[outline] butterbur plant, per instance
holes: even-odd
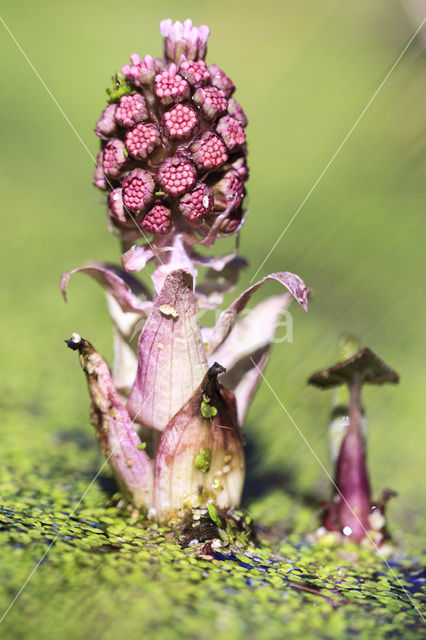
[[[181,522],[192,509],[204,507],[215,521],[240,504],[245,472],[242,427],[247,411],[260,380],[279,319],[294,298],[306,311],[308,289],[298,276],[289,272],[271,273],[244,291],[219,316],[214,326],[200,326],[200,310],[217,308],[237,283],[244,260],[233,253],[225,256],[205,255],[194,249],[195,244],[211,248],[219,238],[238,233],[244,220],[244,199],[247,176],[245,136],[246,116],[232,96],[235,86],[219,67],[205,64],[208,27],[164,20],[159,27],[164,40],[163,58],[131,56],[131,64],[124,66],[108,93],[110,100],[95,129],[102,142],[95,173],[95,185],[106,191],[110,229],[118,236],[123,249],[122,266],[94,263],[64,273],[61,284],[64,295],[70,276],[77,271],[89,275],[104,287],[114,328],[114,364],[112,370],[90,342],[75,333],[66,343],[79,353],[91,397],[91,421],[123,495],[135,510],[164,524]],[[243,314],[253,294],[268,280],[277,281],[287,292],[267,298]],[[134,275],[152,261],[152,290]],[[198,267],[205,267],[204,276],[198,275]]]
[[[345,397],[339,406],[339,415],[334,414],[332,424],[331,452],[334,465],[334,478],[333,497],[331,502],[324,511],[323,524],[325,530],[334,532],[358,543],[367,538],[380,546],[388,537],[385,516],[386,500],[394,494],[390,491],[384,491],[378,503],[372,502],[369,474],[367,464],[367,451],[364,412],[361,397],[361,389],[364,384],[381,385],[387,383],[398,383],[400,377],[368,348],[363,348],[344,360],[326,369],[316,372],[307,381],[320,389],[330,389],[342,386],[346,389]],[[343,346],[347,356],[353,349],[354,345],[353,340]],[[336,427],[340,427],[340,433],[336,433]]]

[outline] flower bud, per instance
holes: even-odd
[[[148,113],[145,99],[138,93],[127,95],[121,97],[118,107],[116,105],[115,116],[116,121],[123,127],[127,128],[131,127],[135,124],[148,118]]]
[[[156,96],[162,104],[167,105],[176,102],[181,102],[189,97],[190,94],[188,82],[183,77],[176,73],[176,66],[172,64],[168,70],[164,71],[155,76],[154,83],[154,92]]]
[[[127,153],[123,142],[118,139],[111,139],[106,145],[103,151],[102,168],[105,175],[109,177],[117,177],[120,175],[127,160]]]
[[[130,155],[137,159],[146,159],[160,143],[160,134],[157,126],[153,124],[144,123],[140,123],[126,133],[125,140],[126,148]]]
[[[228,113],[239,121],[243,127],[247,126],[248,122],[247,118],[242,108],[239,104],[233,97],[228,100]]]
[[[225,73],[217,65],[213,64],[209,66],[209,70],[211,78],[212,86],[216,87],[222,91],[227,98],[231,96],[235,89],[235,86],[231,79],[227,77]]]
[[[191,147],[195,164],[199,170],[215,169],[224,164],[228,158],[225,146],[219,137],[211,133],[204,133],[195,141]]]
[[[129,173],[123,182],[123,201],[126,208],[135,213],[139,213],[146,210],[153,203],[155,184],[151,174],[148,172],[138,168]]]
[[[219,182],[216,183],[213,188],[215,210],[222,211],[232,208],[233,209],[239,207],[244,196],[244,184],[235,171],[228,171]]]
[[[107,105],[103,111],[99,120],[96,125],[95,132],[101,139],[106,140],[115,135],[117,131],[117,124],[115,119],[115,115],[117,107],[117,104],[112,103]]]
[[[142,228],[151,233],[156,234],[165,235],[169,231],[171,224],[171,213],[169,209],[158,202],[145,216],[142,222]]]
[[[136,53],[130,56],[131,65],[124,65],[121,70],[126,80],[137,87],[141,87],[145,85],[151,85],[155,75],[157,68],[155,60],[149,55],[145,56],[142,61]]]
[[[207,42],[210,31],[206,25],[202,25],[198,28],[193,25],[191,20],[185,20],[183,24],[178,21],[174,23],[169,19],[160,22],[160,32],[164,39],[164,55],[167,60],[178,63],[182,55],[189,60],[193,60],[204,59],[207,47]]]
[[[183,58],[183,59],[179,67],[179,73],[188,81],[190,85],[196,88],[204,85],[210,81],[210,75],[208,69],[204,61],[200,60],[194,61]]]
[[[214,202],[212,189],[203,183],[198,183],[192,191],[186,194],[180,199],[179,206],[181,212],[187,217],[189,222],[194,222],[203,218],[211,211]]]
[[[228,115],[221,118],[218,122],[216,131],[219,133],[224,141],[226,146],[229,151],[233,151],[244,144],[245,140],[245,134],[242,126],[237,119],[229,115]]]
[[[212,119],[226,112],[227,106],[227,101],[224,93],[215,87],[210,86],[199,88],[194,94],[194,101],[197,106],[199,106],[207,118]]]

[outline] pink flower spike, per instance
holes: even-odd
[[[103,358],[96,352],[91,343],[83,339],[78,334],[73,334],[72,338],[66,341],[68,347],[79,352],[81,364],[86,376],[92,401],[91,414],[91,420],[97,434],[104,455],[107,459],[122,490],[136,508],[140,510],[146,511],[151,507],[153,490],[153,468],[152,463],[145,451],[141,449],[142,444],[132,425],[129,415],[118,399],[108,366]]]
[[[116,134],[117,128],[115,117],[115,113],[117,108],[116,104],[112,103],[107,105],[103,111],[99,120],[96,125],[95,132],[97,136],[104,140],[105,140]]]
[[[213,86],[208,86],[197,89],[193,97],[194,102],[200,107],[207,118],[213,119],[227,111],[227,102],[224,92]]]
[[[139,123],[126,133],[125,140],[127,150],[135,159],[146,159],[151,154],[155,147],[160,144],[160,136],[158,128],[153,124]]]
[[[103,161],[102,168],[106,176],[113,177],[118,177],[120,174],[127,160],[126,152],[124,144],[120,139],[113,139],[108,142],[103,151]]]
[[[235,85],[218,66],[213,64],[208,67],[210,73],[212,85],[222,90],[226,97],[229,98],[235,90]]]
[[[191,85],[196,88],[200,87],[206,84],[210,79],[210,75],[207,67],[204,60],[193,61],[191,60],[183,59],[179,67],[179,72],[189,83]]]
[[[191,149],[196,166],[200,169],[214,169],[219,167],[225,163],[228,158],[225,146],[221,139],[217,136],[211,133],[206,133],[201,136],[191,145]]]
[[[147,171],[138,168],[129,173],[123,182],[123,201],[126,208],[133,212],[138,213],[147,209],[153,201],[155,188],[155,182],[153,176]]]
[[[176,156],[166,160],[158,171],[158,180],[165,191],[174,196],[179,196],[190,190],[194,185],[196,181],[196,172],[194,166],[190,161],[183,157]]]
[[[183,77],[176,73],[176,65],[172,64],[169,69],[162,72],[156,75],[154,81],[154,91],[157,98],[165,105],[170,104],[173,102],[181,102],[189,98],[190,92],[188,82]]]
[[[244,144],[245,140],[245,134],[242,126],[238,120],[231,116],[227,115],[218,120],[217,131],[221,136],[225,143],[228,150],[232,151]]]
[[[247,118],[242,108],[238,102],[233,98],[228,99],[228,113],[239,121],[242,126],[245,127],[247,126],[248,122]]]
[[[210,32],[209,28],[205,25],[198,27],[193,26],[192,21],[188,19],[183,24],[178,21],[173,23],[171,19],[160,21],[160,32],[164,40],[164,55],[167,60],[177,63],[183,55],[189,60],[193,60],[204,59],[207,48],[207,42]]]
[[[157,203],[146,215],[143,220],[141,225],[144,230],[154,234],[165,235],[170,230],[171,224],[171,213],[169,209],[161,204]]]
[[[213,206],[213,194],[212,189],[203,183],[198,183],[193,190],[182,197],[179,202],[179,208],[183,215],[187,217],[189,222],[193,222],[197,220],[202,219],[210,212]]]
[[[148,118],[148,112],[145,100],[140,94],[136,93],[135,94],[125,95],[121,97],[120,101],[115,113],[115,120],[122,126],[128,128],[139,122]]]
[[[198,117],[194,110],[186,104],[178,104],[164,114],[164,122],[166,131],[169,138],[174,139],[184,139],[190,137],[194,132],[198,124]]]

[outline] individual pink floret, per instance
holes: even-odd
[[[119,176],[127,160],[124,143],[121,140],[113,139],[108,142],[103,151],[103,159],[102,168],[106,176],[113,177]]]
[[[238,102],[233,98],[228,99],[228,113],[239,121],[243,127],[247,126],[248,122],[247,118],[242,108]]]
[[[158,173],[158,180],[165,191],[174,196],[183,194],[190,190],[194,185],[196,181],[196,172],[195,168],[191,162],[185,158],[181,157],[173,157],[166,160],[161,167]]]
[[[145,100],[139,93],[128,95],[123,95],[121,98],[115,113],[115,119],[120,125],[127,128],[131,127],[135,124],[148,118],[148,112]]]
[[[126,133],[125,140],[127,151],[134,157],[144,159],[149,156],[156,146],[160,144],[160,136],[158,128],[153,124],[139,123]]]
[[[186,104],[178,104],[164,114],[164,122],[167,134],[172,139],[183,139],[192,135],[196,128],[198,123],[198,117],[194,110]]]
[[[181,102],[189,97],[190,93],[188,82],[180,75],[176,73],[176,65],[171,64],[168,70],[166,70],[156,75],[154,81],[154,92],[158,99],[164,104],[170,104],[173,102]]]
[[[204,218],[211,210],[213,206],[213,192],[210,187],[203,183],[198,183],[193,190],[183,196],[179,203],[179,209],[188,219],[191,222]]]
[[[213,169],[219,167],[227,161],[228,157],[225,145],[219,137],[211,133],[206,133],[201,136],[191,145],[191,149],[196,166],[200,169]]]
[[[138,213],[147,209],[153,201],[155,188],[155,182],[153,177],[149,172],[139,168],[137,168],[130,173],[123,182],[123,201],[126,208],[133,212]]]
[[[235,86],[231,79],[216,65],[213,64],[208,67],[210,73],[211,81],[212,85],[223,91],[226,97],[229,98],[235,90]]]
[[[226,115],[219,119],[216,130],[221,136],[225,143],[227,148],[231,151],[243,145],[245,141],[245,134],[242,126],[238,120],[230,115]]]
[[[171,211],[163,205],[157,203],[147,214],[144,218],[141,224],[142,228],[150,233],[163,235],[167,233],[171,226]]]
[[[227,100],[224,92],[217,88],[212,86],[198,88],[193,97],[195,103],[200,106],[206,117],[212,119],[226,112],[227,108]]]
[[[117,105],[113,103],[107,105],[103,111],[99,120],[96,125],[95,131],[96,135],[105,140],[112,136],[116,133],[117,127],[115,119],[115,114]]]
[[[199,60],[195,61],[184,59],[181,63],[179,67],[179,73],[194,87],[199,87],[205,85],[210,79],[210,74],[204,60]]]

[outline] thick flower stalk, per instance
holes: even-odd
[[[334,466],[334,481],[332,502],[325,509],[323,523],[326,530],[338,532],[345,537],[359,543],[367,536],[377,544],[383,543],[387,536],[385,513],[385,502],[394,492],[385,491],[378,503],[372,503],[370,483],[367,464],[367,450],[365,434],[365,422],[361,399],[361,388],[365,383],[373,384],[398,383],[399,376],[369,349],[365,347],[345,360],[312,375],[309,379],[308,383],[323,389],[329,389],[343,385],[347,388],[348,396],[345,419],[340,422],[341,432],[338,436],[334,433],[331,449]]]
[[[194,508],[204,507],[224,512],[240,504],[245,472],[242,424],[265,367],[278,320],[294,298],[306,311],[308,288],[298,276],[287,271],[270,274],[247,289],[220,313],[214,326],[200,326],[200,309],[216,309],[236,284],[245,260],[233,254],[223,257],[202,255],[192,247],[197,241],[210,247],[216,238],[236,232],[241,227],[244,183],[248,176],[245,158],[245,116],[231,95],[235,87],[220,69],[204,62],[208,32],[207,27],[194,28],[189,20],[182,23],[161,22],[165,56],[160,60],[133,56],[113,92],[96,130],[103,143],[94,183],[108,191],[109,213],[123,240],[140,238],[141,229],[151,233],[151,242],[127,248],[120,267],[95,262],[63,274],[61,285],[64,296],[71,274],[81,271],[99,282],[106,292],[108,306],[114,327],[114,363],[112,371],[90,343],[75,333],[66,343],[79,353],[92,401],[91,418],[103,450],[125,496],[135,509],[162,523],[180,522]],[[267,298],[245,313],[252,296],[267,281],[277,281],[287,292]],[[152,288],[144,285],[134,273],[142,270],[148,261],[153,259]],[[198,276],[197,268],[204,267],[204,276]]]

